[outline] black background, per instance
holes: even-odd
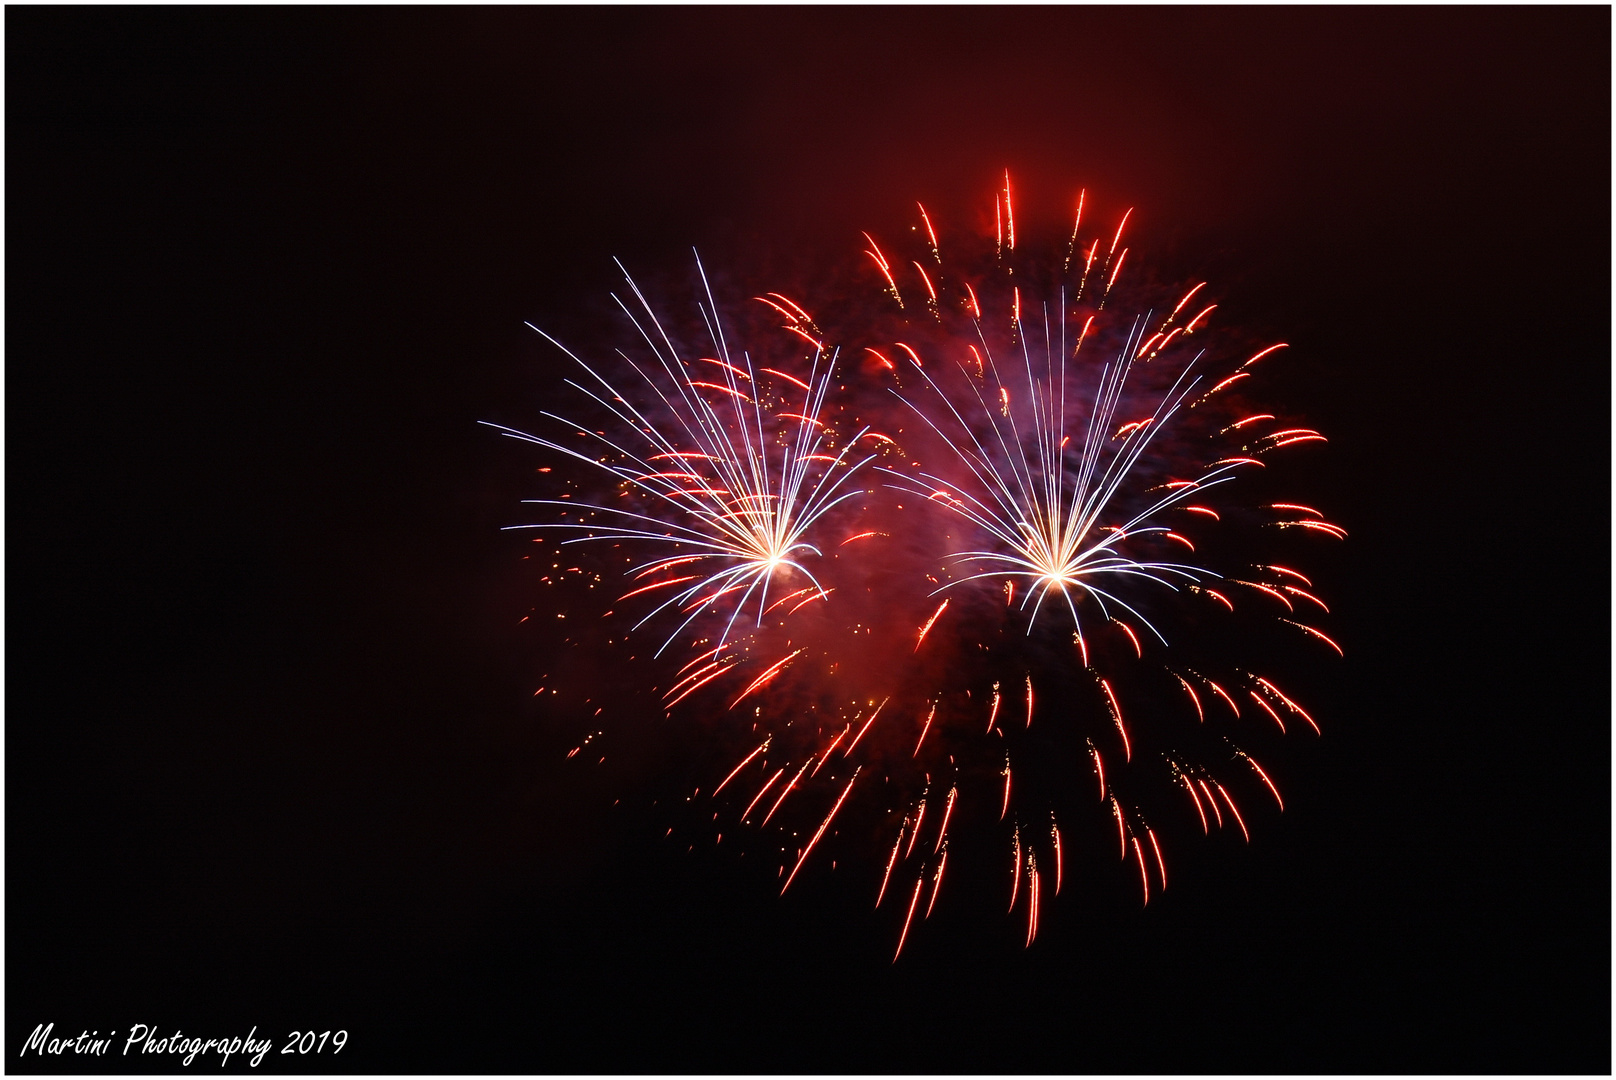
[[[136,1022],[203,1035],[347,1028],[341,1057],[272,1057],[261,1069],[452,1071],[1610,1071],[1609,9],[156,10],[7,8],[7,236],[7,1069],[53,1068],[14,1056],[35,1024],[126,1032]],[[1035,948],[944,921],[891,967],[889,930],[834,887],[776,900],[766,882],[660,847],[601,810],[616,794],[569,768],[531,708],[536,646],[516,625],[534,603],[508,533],[535,461],[474,421],[532,422],[556,365],[522,320],[585,333],[605,320],[611,258],[679,274],[694,243],[712,264],[765,274],[798,249],[857,258],[860,228],[898,229],[916,198],[957,215],[983,204],[1008,166],[1031,224],[1056,225],[1078,185],[1111,208],[1135,204],[1137,257],[1214,278],[1238,316],[1293,343],[1287,398],[1333,438],[1310,493],[1353,533],[1336,558],[1333,626],[1347,647],[1321,741],[1292,762],[1287,814],[1267,817],[1250,848],[1221,848],[1145,912],[1055,906]],[[134,1068],[137,1059],[67,1060],[68,1069]]]

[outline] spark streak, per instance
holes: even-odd
[[[912,919],[920,894],[923,880],[917,877],[912,896],[899,939],[898,945],[893,958],[894,964],[901,954],[910,926]]]
[[[818,842],[822,837],[851,791],[859,770],[855,769],[854,773],[838,799],[808,844],[804,849],[781,891],[782,896],[790,885]]]
[[[949,601],[945,599],[920,630],[914,652],[918,652],[921,644],[936,622],[947,608]]]

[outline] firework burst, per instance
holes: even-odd
[[[916,259],[891,258],[872,233],[864,236],[881,306],[847,304],[829,333],[799,304],[777,293],[759,298],[797,346],[792,362],[765,369],[729,352],[703,275],[703,315],[715,356],[684,361],[638,289],[630,316],[653,360],[622,359],[651,404],[639,408],[586,364],[593,386],[574,384],[608,412],[624,435],[570,425],[599,454],[503,428],[607,474],[636,508],[554,499],[541,504],[578,518],[529,526],[669,554],[630,562],[630,599],[670,590],[635,626],[669,615],[660,653],[676,643],[693,654],[660,699],[706,721],[703,737],[735,746],[683,838],[734,836],[777,863],[782,894],[825,862],[865,854],[874,905],[894,919],[895,960],[936,908],[948,871],[1001,880],[1030,947],[1046,908],[1073,879],[1074,857],[1110,852],[1145,905],[1167,885],[1167,850],[1192,828],[1251,836],[1253,795],[1284,809],[1279,784],[1257,757],[1297,724],[1319,731],[1312,714],[1246,658],[1338,646],[1316,623],[1328,610],[1295,564],[1306,544],[1346,535],[1314,508],[1280,498],[1273,452],[1324,438],[1247,403],[1252,368],[1285,346],[1233,351],[1210,337],[1205,283],[1172,291],[1166,315],[1113,313],[1129,289],[1122,277],[1129,212],[1084,244],[1083,194],[1065,254],[1019,249],[1009,178],[996,198],[993,246],[963,239],[960,269],[944,259],[933,220],[921,206]],[[861,416],[844,440],[829,417]]]
[[[750,351],[732,355],[700,260],[696,265],[706,302],[700,308],[714,355],[686,360],[636,284],[623,273],[638,310],[613,296],[651,353],[649,360],[618,356],[635,377],[633,389],[620,390],[600,372],[536,326],[532,328],[577,363],[592,383],[566,382],[603,409],[621,429],[618,435],[550,413],[543,414],[582,440],[587,449],[493,424],[502,434],[554,450],[609,476],[621,497],[640,496],[633,508],[567,499],[525,500],[578,518],[507,527],[511,529],[557,530],[570,534],[563,544],[625,541],[667,551],[630,568],[630,579],[647,580],[619,598],[619,602],[661,592],[664,598],[634,624],[636,630],[670,610],[682,616],[664,641],[658,655],[688,627],[721,603],[730,610],[713,655],[723,650],[737,621],[755,598],[758,622],[769,609],[771,586],[795,572],[809,583],[785,599],[823,598],[828,594],[802,559],[823,554],[807,538],[827,512],[862,491],[848,490],[850,479],[871,457],[851,458],[862,432],[834,450],[821,417],[836,360],[816,340],[805,377],[754,365]]]
[[[973,426],[934,378],[916,363],[915,370],[940,400],[957,433],[950,433],[907,397],[919,418],[944,441],[975,484],[961,484],[931,473],[882,469],[897,481],[891,486],[940,503],[980,528],[997,546],[991,549],[955,552],[950,558],[980,571],[942,585],[938,592],[981,579],[1004,583],[1012,598],[1016,581],[1023,581],[1021,609],[1030,608],[1028,633],[1047,599],[1058,595],[1082,638],[1078,599],[1085,596],[1094,600],[1103,618],[1110,619],[1106,602],[1131,614],[1165,645],[1166,640],[1146,617],[1099,583],[1114,578],[1142,578],[1173,589],[1172,578],[1195,583],[1218,575],[1190,564],[1130,557],[1121,550],[1126,541],[1156,534],[1182,540],[1168,525],[1155,524],[1166,512],[1231,479],[1237,460],[1218,464],[1191,481],[1173,485],[1152,503],[1112,524],[1104,523],[1153,439],[1171,421],[1200,383],[1186,370],[1150,416],[1119,426],[1115,420],[1140,336],[1136,321],[1119,355],[1102,364],[1094,402],[1078,433],[1076,460],[1069,459],[1065,332],[1063,319],[1059,344],[1047,343],[1040,377],[1024,333],[1019,336],[1031,425],[1024,434],[1011,407],[1011,390],[999,378],[999,365],[978,324],[979,354],[992,378],[965,381],[973,400],[966,406],[985,423]],[[993,393],[984,394],[982,382],[990,382]],[[997,411],[988,404],[995,397],[1002,405]]]

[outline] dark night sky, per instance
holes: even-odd
[[[95,9],[7,8],[7,1055],[41,1022],[102,1030],[150,1021],[202,1034],[348,1028],[346,1055],[302,1062],[315,1071],[1610,1071],[1610,14],[1608,8],[515,10]],[[887,929],[834,887],[786,898],[726,862],[676,857],[600,809],[618,794],[566,767],[531,705],[536,642],[516,625],[534,602],[502,525],[519,519],[533,457],[474,421],[532,422],[557,367],[522,320],[584,333],[604,320],[613,257],[673,275],[696,244],[712,264],[768,275],[788,252],[857,256],[859,228],[893,228],[916,199],[963,212],[1009,167],[1030,215],[1061,213],[1076,186],[1136,210],[1139,258],[1214,278],[1254,326],[1294,343],[1286,397],[1333,438],[1310,493],[1353,533],[1330,571],[1346,660],[1331,677],[1326,739],[1297,748],[1285,817],[1268,817],[1250,849],[1219,848],[1144,912],[1057,906],[1033,951],[946,920],[892,968]]]

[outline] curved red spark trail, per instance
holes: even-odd
[[[766,738],[763,742],[736,766],[713,791],[714,797],[748,764],[767,748],[770,740]]]
[[[778,661],[768,669],[751,684],[730,704],[732,710],[743,699],[775,678],[786,664],[800,654],[803,650],[799,649]]]
[[[905,819],[904,825],[900,827],[899,832],[895,840],[891,854],[887,862],[886,867],[874,906],[878,909],[884,896],[893,868],[897,861],[907,827],[907,819]]]
[[[1242,753],[1241,757],[1253,768],[1274,796],[1280,810],[1283,811],[1284,807],[1283,800],[1277,788],[1267,774],[1256,761],[1246,754]]]
[[[744,823],[763,796],[783,774],[785,770],[782,768],[775,773],[760,789],[742,813],[739,820]]]
[[[1100,683],[1111,709],[1111,716],[1122,739],[1125,753],[1125,761],[1131,761],[1131,745],[1122,716],[1121,710],[1114,693],[1106,680],[1101,679]]]
[[[930,219],[925,210],[923,205],[917,202],[917,207],[926,230],[931,250],[940,263],[941,259],[938,250],[938,243],[935,231],[932,226]]]
[[[921,627],[914,651],[918,652],[928,633],[947,608],[950,601],[945,599],[939,606],[927,622]]]
[[[1287,593],[1307,600],[1319,607],[1325,614],[1329,614],[1329,607],[1321,599],[1306,591],[1290,585],[1282,585],[1281,589]]]
[[[851,791],[859,773],[857,768],[829,813],[804,849],[781,891],[782,895],[790,885],[827,829]]]
[[[1021,873],[1023,862],[1023,852],[1018,827],[1013,834],[1012,847],[1013,858],[1011,898],[1006,912],[1013,911],[1018,896]]]
[[[782,791],[761,824],[766,826],[770,820],[789,794],[795,789],[797,784],[814,759],[810,757],[802,766],[794,777]]]
[[[1281,619],[1280,621],[1295,626],[1315,638],[1322,641],[1328,645],[1339,655],[1344,657],[1344,652],[1336,642],[1319,630],[1288,619]]]
[[[874,708],[867,720],[845,752],[843,756],[851,756],[852,752],[859,742],[874,723],[882,709],[890,698],[886,698]]]
[[[1238,706],[1234,700],[1221,686],[1209,679],[1203,679],[1203,682],[1219,696],[1229,707],[1237,720],[1240,716],[1240,711]]]
[[[792,600],[809,592],[815,591],[815,586],[808,586],[786,595],[776,601],[767,608],[764,613],[766,615],[771,613],[778,608]]]
[[[917,804],[915,821],[910,833],[909,843],[905,851],[905,859],[912,854],[915,844],[919,837],[926,807],[926,801],[924,797]]]
[[[901,954],[919,898],[923,881],[917,877],[912,896],[893,959],[894,964]]]
[[[848,537],[842,541],[840,546],[844,546],[855,541],[877,536],[884,536],[889,535],[876,530],[868,530]]]
[[[1250,843],[1250,835],[1236,805],[1223,785],[1215,783],[1214,785],[1235,817],[1241,829],[1246,842]]]
[[[903,306],[901,295],[893,278],[889,264],[874,240],[868,233],[863,233],[871,248],[866,252],[875,262],[887,281],[890,291],[900,308]]]
[[[806,391],[811,392],[812,388],[805,382],[787,373],[770,368],[763,368],[762,371],[788,381]]]
[[[1165,890],[1167,883],[1165,865],[1157,839],[1154,831],[1147,828],[1146,832],[1151,844],[1160,875],[1161,887]]]
[[[1121,629],[1128,638],[1137,658],[1142,659],[1142,647],[1138,637],[1127,623],[1116,619],[1115,624]],[[1166,533],[1169,538],[1182,539],[1171,533]]]
[[[819,762],[810,773],[810,778],[817,776],[820,770],[828,760],[838,745],[851,729],[851,724],[847,724],[820,756]]]
[[[1256,681],[1258,685],[1266,690],[1283,703],[1292,711],[1303,717],[1313,728],[1316,734],[1322,735],[1322,731],[1309,713],[1293,700],[1280,691],[1277,687],[1266,679],[1259,677]]]
[[[937,841],[934,847],[934,853],[941,850],[946,839],[948,826],[957,797],[958,789],[952,786],[945,802],[944,813],[940,827]]]
[[[1249,696],[1273,719],[1278,726],[1282,734],[1286,733],[1283,721],[1275,711],[1254,691],[1248,691]]]
[[[1249,367],[1265,357],[1280,349],[1289,347],[1286,343],[1278,343],[1260,351],[1242,364],[1241,368]]]
[[[1033,853],[1029,852],[1028,861],[1029,893],[1028,916],[1028,926],[1027,935],[1024,947],[1029,947],[1036,938],[1039,914],[1039,888],[1040,882]]]
[[[1198,814],[1203,827],[1203,834],[1209,833],[1209,824],[1203,807],[1192,783],[1188,777],[1180,775],[1179,778],[1190,795]]]
[[[929,711],[914,750],[911,755],[911,758],[918,756],[920,750],[930,729],[936,714],[936,707],[935,703]]]
[[[943,875],[947,862],[947,854],[945,850],[940,858],[934,875],[931,896],[923,918],[928,919],[936,903],[940,891],[940,887]]]
[[[1205,719],[1204,711],[1198,696],[1189,682],[1175,672],[1174,676],[1190,698],[1195,708],[1198,723],[1204,723]]]
[[[1201,788],[1206,797],[1214,815],[1214,819],[1221,829],[1223,826],[1223,819],[1215,797],[1213,795],[1211,789],[1204,780],[1197,780],[1196,782]]]

